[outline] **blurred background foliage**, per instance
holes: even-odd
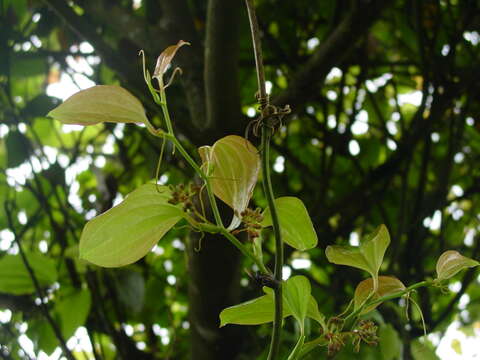
[[[121,201],[126,194],[153,178],[161,144],[138,125],[107,124],[89,127],[63,126],[44,115],[75,91],[97,84],[120,84],[143,100],[150,120],[161,125],[159,109],[153,105],[143,81],[138,51],[144,48],[150,70],[162,49],[182,39],[193,43],[180,51],[174,63],[185,72],[167,92],[177,132],[191,151],[228,134],[242,134],[255,113],[256,80],[247,18],[242,1],[202,0],[0,0],[0,312],[0,357],[7,359],[59,359],[63,342],[69,350],[62,355],[70,359],[261,359],[269,340],[269,326],[243,328],[231,325],[218,329],[218,314],[223,308],[257,296],[262,291],[243,271],[249,267],[224,239],[192,234],[178,225],[143,260],[122,269],[100,269],[77,259],[78,238],[86,221]],[[469,257],[480,259],[480,121],[479,116],[480,2],[476,0],[302,0],[292,1],[258,0],[258,8],[269,88],[274,104],[290,104],[294,111],[274,138],[273,180],[276,196],[296,195],[306,203],[319,237],[319,247],[303,254],[287,249],[286,275],[308,275],[321,311],[328,315],[342,313],[364,273],[327,263],[323,250],[328,244],[357,244],[360,238],[383,222],[393,238],[381,273],[398,277],[407,285],[433,276],[436,259],[445,249],[455,249]],[[416,296],[423,311],[428,337],[424,339],[420,316],[401,301],[386,303],[371,315],[380,326],[380,347],[364,347],[357,356],[348,345],[336,359],[404,359],[469,358],[468,342],[479,340],[480,279],[474,271],[467,271],[456,277],[446,293],[436,289],[420,290]],[[159,181],[168,184],[192,182],[192,172],[180,158],[167,150]],[[284,337],[285,349],[292,346],[297,329],[287,320]],[[257,188],[252,206],[266,204]],[[311,358],[327,356],[321,347]],[[33,271],[41,292],[31,281]],[[274,245],[267,244],[267,261]],[[22,253],[32,269],[25,268]],[[312,324],[312,335],[320,331]]]

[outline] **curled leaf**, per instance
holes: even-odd
[[[450,278],[457,274],[460,271],[467,268],[472,267],[478,266],[480,263],[477,261],[469,258],[462,255],[458,252],[453,250],[448,250],[443,253],[439,258],[437,262],[436,267],[437,276],[438,280],[445,280]]]
[[[390,295],[404,290],[406,289],[405,285],[398,279],[394,277],[388,276],[379,276],[378,281],[378,288],[370,300],[374,300],[384,296]],[[355,291],[354,296],[354,309],[356,310],[361,307],[373,291],[374,284],[372,277],[359,283]],[[361,314],[365,314],[373,310],[382,303],[378,303],[364,308]]]
[[[203,162],[202,166],[208,177],[210,177],[214,194],[233,209],[236,215],[240,215],[247,207],[257,180],[260,167],[260,159],[257,151],[254,146],[245,139],[239,136],[231,135],[223,138],[215,142],[214,146],[202,146],[198,150]],[[233,221],[229,228],[232,229],[239,225],[238,217],[234,217]]]
[[[153,78],[157,78],[159,81],[163,81],[161,79],[179,48],[185,45],[189,45],[191,44],[180,39],[176,45],[172,45],[166,48],[160,55],[157,59],[157,61],[153,76]]]
[[[114,85],[98,85],[93,87],[83,90],[71,96],[60,105],[48,113],[48,116],[65,124],[89,125],[93,125],[104,122],[125,123],[147,123],[148,121],[143,107],[140,101],[124,88]]]

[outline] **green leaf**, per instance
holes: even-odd
[[[5,143],[7,151],[7,167],[12,168],[16,167],[20,165],[28,159],[30,154],[30,144],[27,138],[19,130],[15,130],[9,132],[5,139]]]
[[[399,359],[402,351],[402,343],[396,330],[389,324],[385,324],[380,327],[379,332],[379,340],[380,349],[382,356],[382,360],[388,360]]]
[[[91,297],[89,292],[85,290],[78,290],[80,291],[75,291],[61,299],[55,303],[54,312],[59,319],[61,331],[65,339],[71,338],[75,332],[77,328],[85,324],[87,318],[90,310],[91,302]]]
[[[80,257],[94,264],[105,267],[117,267],[129,264],[138,260],[148,253],[151,249],[162,237],[170,229],[182,218],[183,212],[179,207],[169,204],[170,192],[168,188],[164,186],[157,187],[153,184],[145,184],[128,195],[123,202],[88,222],[82,232],[79,249]]]
[[[248,301],[234,306],[229,307],[223,310],[220,315],[220,326],[224,326],[228,324],[251,325],[257,325],[272,322],[274,318],[274,302],[273,289],[265,287],[263,289],[266,295]],[[290,303],[293,303],[297,310],[296,312],[303,316],[303,311],[302,307],[304,302],[300,301],[298,306],[296,305],[295,295],[295,291],[300,290],[303,294],[307,288],[310,289],[310,284],[306,285],[304,279],[309,280],[301,276],[296,276],[287,280],[284,284],[283,301],[283,317],[285,318],[293,314]],[[310,294],[308,290],[306,316],[312,318],[324,326],[324,315],[319,312],[316,300]],[[287,291],[290,291],[289,297],[289,301],[287,301]]]
[[[282,235],[283,241],[293,247],[299,250],[305,250],[313,248],[317,245],[318,239],[308,212],[305,206],[301,200],[295,197],[282,197],[275,200],[275,204],[277,209]],[[272,225],[271,215],[269,209],[267,208],[264,213],[264,219],[262,223],[264,227]]]
[[[372,234],[370,234],[364,239],[359,247],[347,246],[328,246],[326,250],[327,259],[332,263],[340,265],[345,265],[355,267],[366,271],[370,273],[374,280],[374,289],[378,288],[378,272],[382,263],[385,252],[390,242],[390,237],[387,229],[384,225],[380,225]]]
[[[274,304],[273,293],[270,293],[263,296],[224,309],[220,314],[220,327],[224,326],[228,324],[249,325],[257,325],[265,323],[272,322],[274,317]],[[283,318],[291,315],[284,306],[283,313]]]
[[[247,207],[257,181],[260,168],[260,160],[257,149],[247,140],[239,136],[231,135],[218,140],[213,146],[202,146],[198,150],[203,162],[202,166],[210,177],[214,194],[233,209],[235,215],[229,228],[231,229],[236,228],[239,224],[238,217]]]
[[[310,296],[309,305],[308,303],[307,317],[311,318],[315,320],[321,325],[323,329],[326,329],[325,316],[320,312],[318,308],[318,304],[316,300],[313,296]]]
[[[406,288],[402,282],[398,279],[394,277],[388,276],[379,276],[378,281],[378,287],[376,291],[370,299],[373,300],[405,290]],[[361,307],[373,291],[374,283],[372,278],[368,279],[364,280],[358,284],[354,294],[354,309],[356,310]],[[361,314],[365,314],[373,310],[382,303],[378,303],[367,307],[363,310]]]
[[[140,272],[133,270],[130,267],[121,272],[117,270],[111,275],[115,277],[115,286],[117,290],[119,300],[133,313],[137,313],[141,311],[143,307],[145,298],[145,282],[144,278]]]
[[[448,250],[442,254],[439,258],[437,262],[436,267],[437,276],[438,280],[445,280],[450,278],[457,274],[460,271],[464,269],[477,266],[480,264],[478,261],[462,256],[459,252],[452,250]]]
[[[93,125],[104,122],[125,123],[144,123],[148,122],[144,109],[139,100],[124,88],[114,85],[99,85],[80,91],[69,98],[59,106],[48,113],[48,116],[65,124]]]
[[[308,309],[310,298],[311,288],[309,280],[304,276],[294,276],[284,283],[283,287],[285,303],[299,324],[301,329],[301,333],[304,334],[304,321],[306,317]]]
[[[20,255],[5,255],[0,260],[0,292],[8,293],[16,295],[30,294],[35,292],[35,286],[24,264]],[[34,253],[25,253],[27,259],[38,281],[40,286],[45,287],[54,283],[57,279],[57,273],[54,261],[46,256]]]

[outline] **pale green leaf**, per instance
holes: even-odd
[[[318,308],[318,304],[316,300],[313,296],[310,296],[309,305],[308,303],[307,317],[311,318],[318,322],[324,329],[326,328],[325,317],[319,310]]]
[[[318,239],[308,212],[305,206],[301,200],[295,197],[282,197],[275,200],[275,203],[279,219],[283,241],[293,247],[299,250],[305,250],[313,248],[317,245]],[[267,208],[264,213],[264,219],[262,223],[264,227],[273,225],[269,209]]]
[[[311,286],[309,280],[304,276],[295,276],[290,278],[284,283],[283,288],[285,302],[287,307],[288,307],[300,326],[303,335],[304,321],[306,317],[310,300]]]
[[[384,254],[390,242],[390,237],[387,229],[384,225],[380,225],[373,233],[368,235],[362,242],[359,247],[347,246],[328,246],[326,250],[327,259],[332,263],[340,265],[345,265],[355,267],[366,271],[370,273],[374,280],[374,288],[377,289],[378,272],[383,261]]]
[[[123,202],[88,222],[82,232],[79,249],[80,257],[94,264],[105,267],[118,267],[132,263],[145,256],[164,234],[174,226],[183,217],[183,212],[179,207],[169,204],[170,191],[166,186],[158,187],[153,184],[145,184],[128,195]]]
[[[377,290],[370,299],[370,301],[405,290],[406,288],[402,282],[398,279],[394,277],[388,276],[379,276],[378,281],[378,286]],[[358,284],[354,294],[354,309],[356,310],[361,307],[373,291],[374,284],[372,278],[368,279],[364,280]],[[364,308],[361,314],[365,314],[373,310],[382,303],[378,303]]]
[[[220,327],[228,324],[251,325],[257,325],[265,323],[272,322],[274,318],[274,294],[271,288],[264,287],[263,289],[266,295],[248,301],[240,304],[229,307],[223,310],[220,315]],[[310,284],[306,285],[304,280],[297,276],[291,278],[284,282],[283,301],[283,318],[287,317],[293,314],[290,303],[293,303],[301,317],[304,311],[304,301],[298,301],[294,299],[296,290],[300,290],[300,293],[306,293],[306,288],[310,289]],[[318,311],[318,306],[316,301],[308,290],[307,300],[307,305],[306,316],[310,317],[319,322],[323,327],[325,316]],[[289,297],[291,298],[287,302],[287,291],[290,292]]]
[[[144,123],[148,122],[143,106],[138,99],[125,89],[119,86],[113,85],[99,85],[83,90],[75,94],[66,100],[59,106],[48,113],[48,116],[65,124],[92,125],[103,122],[126,123]]]
[[[220,326],[223,326],[227,324],[250,325],[257,325],[265,323],[272,322],[274,317],[274,299],[272,294],[267,294],[265,295],[224,309],[220,314]],[[291,315],[284,306],[284,317]]]
[[[436,265],[437,278],[440,280],[445,280],[450,278],[457,274],[460,271],[467,268],[478,266],[479,262],[475,260],[462,256],[458,251],[450,250],[443,253],[439,258]]]
[[[204,146],[198,149],[203,163],[202,167],[210,178],[214,194],[233,209],[237,217],[247,208],[250,199],[257,181],[260,168],[260,160],[257,149],[247,140],[241,136],[230,135],[219,140],[212,146]],[[235,217],[229,228],[232,229],[239,225],[239,221]]]
[[[36,289],[28,271],[24,264],[20,255],[5,255],[0,260],[0,292],[18,295],[35,293]],[[51,285],[56,281],[58,276],[55,264],[53,260],[43,255],[34,253],[27,253],[25,254],[29,264],[33,271],[40,286],[45,287]]]

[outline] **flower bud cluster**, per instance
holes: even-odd
[[[358,325],[358,326],[354,331],[352,336],[353,338],[353,344],[356,352],[360,351],[360,346],[362,341],[367,344],[374,346],[378,344],[378,338],[377,333],[378,327],[373,321],[369,320],[361,320]]]
[[[264,217],[261,213],[261,209],[257,208],[254,210],[248,208],[243,211],[239,214],[244,225],[246,231],[250,239],[256,238],[260,236],[260,231],[262,227],[261,223]]]
[[[174,205],[180,204],[184,205],[183,206],[183,211],[190,211],[188,210],[194,211],[193,198],[199,194],[202,187],[193,183],[188,186],[181,184],[174,186],[170,186],[171,192],[171,197],[167,202]]]

